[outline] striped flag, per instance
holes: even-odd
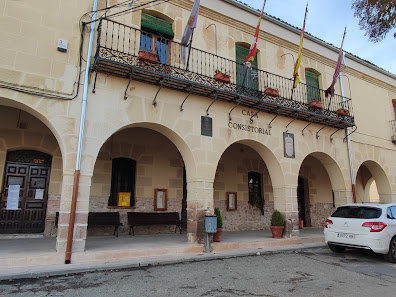
[[[182,37],[181,44],[183,45],[182,50],[182,57],[183,63],[186,63],[186,47],[187,47],[193,32],[193,31],[196,27],[198,15],[199,14],[200,0],[195,0],[192,9],[189,19],[187,23]]]
[[[257,51],[257,44],[260,26],[264,11],[266,0],[265,0],[262,7],[261,13],[259,17],[256,29],[254,36],[249,52],[248,56],[244,59],[246,60],[244,61],[247,66],[250,67],[252,62],[254,61]]]
[[[293,78],[294,82],[293,83],[293,88],[296,88],[300,80],[298,72],[300,65],[302,57],[303,40],[305,28],[307,14],[308,12],[308,4],[307,2],[306,8],[303,26],[300,37],[300,45],[299,47],[297,60],[294,67]]]
[[[341,71],[341,67],[343,54],[343,45],[346,33],[346,26],[344,32],[344,33],[341,45],[339,52],[338,59],[333,78],[331,85],[329,87],[325,92],[325,97],[327,98],[329,95],[334,96],[334,87],[336,83]]]

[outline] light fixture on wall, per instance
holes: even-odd
[[[19,109],[18,119],[17,122],[16,127],[20,129],[27,129],[27,123],[22,121],[22,111],[23,110]]]

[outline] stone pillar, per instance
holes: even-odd
[[[352,190],[334,190],[334,198],[335,206],[336,208],[344,204],[351,203],[353,203],[353,195]],[[359,202],[358,200],[357,202]]]
[[[299,236],[298,211],[297,188],[295,185],[291,186],[287,185],[288,186],[278,186],[280,187],[274,186],[273,188],[274,194],[274,209],[280,211],[285,217],[285,219],[290,219],[292,222],[292,227],[291,236]]]
[[[85,249],[85,243],[87,235],[87,227],[89,207],[89,201],[91,181],[92,175],[81,174],[80,176],[75,220],[73,235],[73,239],[72,252],[83,252]],[[58,225],[57,242],[56,247],[58,252],[65,252],[66,250],[70,213],[74,178],[74,173],[67,172],[63,174],[62,193],[61,195],[60,210]]]
[[[204,218],[207,207],[212,211],[214,211],[213,185],[213,181],[200,180],[187,181],[187,236],[188,242],[195,243],[203,243],[205,236]]]

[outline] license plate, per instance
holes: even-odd
[[[337,237],[340,238],[355,239],[355,235],[354,234],[344,233],[337,233]]]

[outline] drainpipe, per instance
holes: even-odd
[[[97,6],[97,0],[94,0],[93,12],[90,35],[89,44],[87,55],[87,61],[86,66],[83,97],[81,114],[80,129],[78,145],[78,150],[77,154],[76,167],[74,175],[74,180],[72,197],[68,231],[67,242],[65,257],[65,264],[70,264],[71,262],[72,248],[75,218],[77,201],[79,182],[81,163],[82,148],[85,119],[87,99],[88,92],[89,74],[91,60],[93,41],[95,25]]]
[[[347,140],[347,144],[349,159],[350,173],[352,185],[353,202],[355,203],[357,202],[356,195],[356,189],[355,187],[356,183],[354,174],[353,159],[351,144],[348,128],[346,128]],[[342,70],[340,73],[341,95],[342,93],[343,103],[343,107],[346,108],[345,98],[344,93],[343,81]],[[343,60],[345,66],[346,64],[345,57],[343,51]]]

